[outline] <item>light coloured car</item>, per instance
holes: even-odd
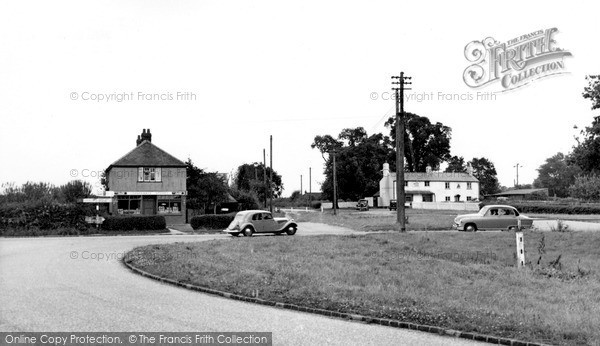
[[[486,205],[478,213],[470,214],[458,215],[454,220],[453,228],[457,229],[460,231],[474,232],[478,230],[507,230],[516,229],[519,223],[519,219],[522,228],[528,228],[532,227],[533,219],[525,215],[519,213],[517,209],[511,206],[505,205]]]
[[[251,236],[255,233],[269,233],[280,234],[285,233],[289,235],[294,235],[297,230],[297,225],[293,219],[283,218],[275,218],[269,211],[259,210],[248,210],[238,212],[228,227],[223,232],[231,234],[233,236],[237,236],[241,234],[245,236]]]

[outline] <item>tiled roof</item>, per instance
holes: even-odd
[[[121,167],[125,166],[130,167],[132,166],[137,167],[143,166],[166,167],[186,167],[185,163],[176,158],[148,141],[145,141],[110,165],[110,167],[117,166]]]
[[[434,172],[429,173],[421,172],[405,172],[404,177],[405,181],[431,181],[454,182],[479,182],[479,180],[473,176],[467,173],[456,173]],[[396,173],[390,173],[392,179],[396,179]]]

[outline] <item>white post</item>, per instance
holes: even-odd
[[[525,263],[525,259],[524,242],[522,229],[521,224],[521,220],[518,220],[516,235],[516,243],[518,266],[519,268],[524,267]]]

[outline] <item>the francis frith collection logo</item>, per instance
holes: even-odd
[[[496,83],[501,85],[503,92],[523,86],[535,80],[554,75],[566,73],[565,68],[564,57],[571,56],[571,53],[558,47],[553,37],[558,30],[554,28],[539,30],[501,43],[490,36],[482,41],[473,41],[466,45],[464,54],[467,60],[473,64],[465,69],[463,76],[465,83],[472,88],[477,88]]]

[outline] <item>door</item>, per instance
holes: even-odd
[[[498,223],[496,228],[503,229],[508,229],[508,227],[517,226],[517,221],[516,216],[513,210],[509,208],[499,208],[499,212]]]
[[[146,215],[154,215],[155,213],[156,202],[155,199],[149,198],[144,198],[143,201],[143,214]]]
[[[262,221],[263,231],[266,232],[274,232],[278,230],[278,226],[271,213],[263,213],[262,216]]]

